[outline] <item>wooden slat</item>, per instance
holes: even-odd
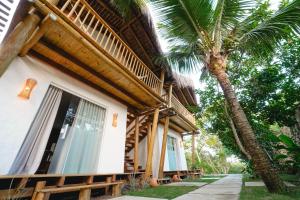
[[[160,87],[160,84],[155,84],[149,85],[146,83],[151,82],[160,83],[161,81],[143,62],[127,45],[109,26],[90,6],[85,0],[77,0],[70,11],[67,10],[68,6],[72,4],[68,0],[61,8],[57,7],[54,7],[45,0],[39,0],[46,5],[50,7],[51,9],[56,8],[60,10],[54,10],[58,14],[63,17],[73,22],[73,26],[76,26],[84,32],[86,32],[86,29],[83,24],[87,24],[87,29],[88,31],[95,18],[102,25],[100,30],[97,36],[95,38],[94,34],[88,34],[88,36],[92,38],[99,46],[109,53],[110,53],[111,48],[107,49],[108,45],[112,46],[115,40],[119,41],[120,46],[118,48],[126,49],[125,54],[123,54],[124,50],[123,49],[121,55],[125,55],[119,59],[119,51],[117,55],[111,54],[117,61],[121,63],[130,71],[136,76],[140,76],[139,71],[146,73],[142,75],[146,78],[141,80],[150,88],[156,93],[160,94],[159,93],[158,87]],[[80,9],[79,14],[83,13],[87,13],[83,20],[81,22],[80,27],[76,21],[81,19],[77,15],[74,21],[73,15],[75,11],[79,6],[79,5],[83,5]],[[133,57],[136,59],[139,64],[139,70],[136,74],[134,71],[131,71],[131,65]],[[102,38],[99,43],[98,39],[102,32],[103,27],[105,31]],[[90,13],[92,16],[90,22],[86,22]],[[105,38],[108,40],[103,44]],[[84,8],[85,12],[81,11]],[[151,76],[147,75],[145,74],[151,74]],[[146,80],[151,79],[153,80]]]

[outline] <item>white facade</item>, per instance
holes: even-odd
[[[127,107],[119,102],[75,79],[65,74],[43,62],[31,57],[27,56],[22,58],[17,56],[0,79],[0,139],[0,175],[7,174],[19,150],[45,94],[50,84],[60,88],[66,91],[103,107],[106,109],[106,116],[99,157],[100,156],[97,173],[124,173],[124,158],[126,134],[126,127]],[[33,91],[29,100],[20,99],[17,95],[21,90],[27,78],[35,79],[37,84]],[[117,127],[112,127],[113,114],[118,113]]]
[[[175,149],[176,159],[176,170],[187,170],[187,164],[185,155],[184,150],[183,141],[180,133],[177,132],[169,128],[168,135],[176,139]],[[152,167],[153,177],[158,177],[159,166],[162,143],[164,126],[165,125],[159,124],[157,133],[154,145]],[[144,170],[146,166],[147,152],[147,137],[145,137],[139,144],[139,166],[140,164]],[[169,165],[168,150],[166,149],[165,159],[164,166],[164,171],[171,171],[169,167]],[[134,150],[132,150],[129,154],[130,157],[133,158]]]

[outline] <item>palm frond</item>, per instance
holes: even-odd
[[[244,26],[244,33],[239,39],[239,47],[250,53],[263,56],[273,51],[276,46],[280,45],[281,40],[294,33],[300,33],[300,0],[294,0],[294,1],[284,7],[283,7],[276,12],[270,17],[248,31],[246,27],[251,27],[246,24],[242,26]]]
[[[199,48],[198,44],[182,44],[182,43],[175,46],[171,49],[169,53],[167,53],[161,57],[157,58],[156,61],[157,64],[168,63],[171,67],[173,69],[181,73],[189,73],[194,72],[202,68],[205,62],[205,55],[203,51]]]
[[[161,25],[161,27],[165,27],[165,31],[168,36],[174,40],[176,38],[187,42],[196,41],[198,38],[208,43],[208,37],[207,30],[209,29],[210,23],[212,20],[213,13],[213,9],[211,0],[152,0],[151,4],[155,13],[158,17]]]
[[[215,46],[218,52],[221,48],[222,42],[225,37],[236,27],[238,23],[245,19],[248,14],[249,16],[249,11],[254,8],[255,4],[255,2],[251,0],[218,0],[215,11],[214,16],[214,30],[213,34]]]

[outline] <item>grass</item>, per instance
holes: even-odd
[[[295,175],[289,175],[283,174],[279,176],[285,181],[287,181],[292,183],[297,186],[295,187],[289,187],[289,191],[284,193],[278,194],[272,194],[267,191],[266,187],[247,187],[243,186],[240,196],[240,200],[291,200],[299,200],[300,198],[300,183],[299,179],[300,177]],[[244,175],[243,181],[261,181],[261,180],[257,178],[253,179],[249,177],[245,176]]]
[[[149,187],[139,191],[131,191],[127,193],[127,195],[136,196],[149,197],[153,198],[157,198],[172,199],[187,193],[194,190],[198,188],[197,186],[159,186],[153,188]]]

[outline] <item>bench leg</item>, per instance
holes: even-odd
[[[121,185],[119,184],[115,185],[113,185],[112,188],[112,196],[115,197],[122,195],[121,194],[121,188],[120,190]]]
[[[81,190],[80,191],[79,196],[79,200],[90,200],[91,190],[92,189],[83,189]]]
[[[37,182],[35,187],[34,192],[32,196],[32,200],[44,200],[45,194],[40,192],[37,192],[40,190],[44,188],[46,184],[46,182],[44,181],[40,181],[38,182]]]
[[[106,183],[111,183],[112,181],[112,177],[107,177],[106,179]],[[105,195],[108,195],[109,193],[109,188],[111,187],[107,186],[105,189]]]

